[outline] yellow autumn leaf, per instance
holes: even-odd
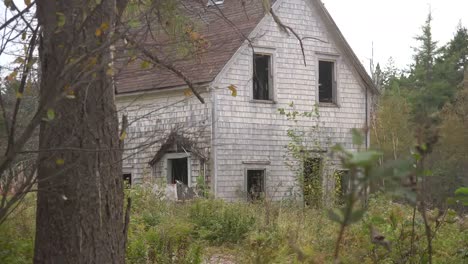
[[[123,131],[120,136],[120,140],[123,141],[127,136],[127,135],[126,131]]]
[[[141,66],[142,69],[146,69],[150,67],[151,65],[151,63],[147,61],[143,61],[140,66]]]
[[[192,95],[192,91],[189,89],[185,89],[184,92],[184,96],[188,97]]]
[[[100,27],[100,28],[102,31],[106,31],[109,27],[109,24],[105,22],[103,22]]]
[[[23,98],[23,94],[20,92],[16,92],[16,98],[20,99]]]
[[[25,5],[27,6],[31,5],[31,0],[24,0]]]
[[[231,85],[228,86],[228,88],[231,92],[231,95],[234,97],[238,96],[237,95],[237,88],[236,86],[231,84]]]
[[[89,67],[91,67],[97,64],[97,57],[92,57],[89,59],[88,66]]]
[[[111,76],[114,74],[113,68],[109,67],[106,72],[106,75]]]
[[[190,32],[190,36],[191,40],[195,40],[193,41],[200,39],[200,34],[196,32]]]
[[[16,70],[14,71],[7,76],[7,80],[10,81],[12,81],[16,79],[18,73]]]
[[[65,25],[66,21],[66,19],[64,13],[58,12],[56,12],[57,24],[58,27],[61,28]]]
[[[63,165],[64,165],[65,162],[64,159],[60,158],[58,159],[56,159],[55,163],[60,166]]]
[[[98,37],[102,35],[102,31],[101,28],[97,28],[95,32],[96,37]]]

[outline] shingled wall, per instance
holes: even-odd
[[[287,158],[284,147],[288,144],[287,129],[297,125],[308,128],[315,126],[314,122],[307,118],[302,119],[296,124],[279,115],[278,108],[289,109],[288,105],[293,101],[297,112],[313,111],[317,100],[317,66],[319,57],[332,58],[336,59],[338,84],[338,105],[319,105],[320,120],[319,125],[321,131],[320,140],[325,143],[330,141],[330,145],[340,143],[349,149],[354,149],[350,129],[365,127],[366,117],[366,91],[354,72],[350,61],[341,52],[312,2],[307,0],[278,0],[276,12],[284,24],[291,27],[302,37],[307,37],[304,41],[304,49],[307,65],[304,65],[301,49],[298,41],[293,35],[282,32],[270,16],[266,17],[252,35],[256,52],[273,52],[274,62],[275,103],[259,102],[252,101],[252,49],[246,45],[235,57],[232,64],[217,78],[217,82],[212,86],[216,88],[215,122],[216,188],[217,196],[229,200],[239,199],[239,193],[246,192],[246,169],[266,169],[266,186],[270,196],[279,198],[290,195],[296,182],[295,174],[285,165]],[[331,174],[339,166],[335,159],[328,159],[327,173]],[[238,93],[237,97],[230,96],[229,91],[221,88],[235,84]],[[324,182],[324,187],[329,190],[334,188],[334,180],[329,177]]]

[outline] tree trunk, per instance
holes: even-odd
[[[123,186],[121,166],[122,153],[119,147],[118,122],[114,99],[113,82],[109,72],[111,59],[109,43],[116,15],[115,0],[88,1],[76,0],[38,0],[37,5],[37,14],[42,30],[39,52],[41,64],[40,106],[45,106],[45,118],[40,127],[40,153],[39,157],[36,232],[34,263],[38,264],[89,263],[124,263],[125,244],[123,206]]]

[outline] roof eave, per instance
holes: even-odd
[[[355,53],[354,52],[337,25],[328,11],[325,7],[321,0],[311,0],[316,3],[318,7],[321,12],[320,12],[323,16],[323,20],[327,23],[329,23],[330,28],[334,29],[334,34],[343,45],[342,46],[345,52],[351,60],[352,64],[364,83],[364,84],[369,90],[375,94],[380,94],[380,92],[377,88],[369,75]]]

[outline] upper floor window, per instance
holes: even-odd
[[[336,103],[336,93],[337,89],[336,88],[337,84],[336,79],[336,66],[334,61],[319,60],[319,85],[318,83],[319,89],[318,88],[319,98],[319,103]]]
[[[253,100],[273,100],[273,81],[272,60],[272,56],[269,54],[259,54],[255,53],[253,57]]]

